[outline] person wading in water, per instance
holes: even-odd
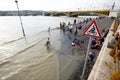
[[[47,49],[48,49],[50,45],[49,36],[48,39],[46,43]]]

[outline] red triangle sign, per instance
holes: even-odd
[[[91,24],[84,30],[83,35],[88,36],[89,36],[97,38],[101,38],[102,37],[98,28],[98,26],[95,20],[93,20]]]

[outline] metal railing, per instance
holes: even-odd
[[[119,66],[120,68],[119,64],[120,56],[120,35],[119,33],[118,40],[114,45],[113,48],[110,52],[109,54],[114,58],[115,68],[115,75],[114,73],[111,77],[111,80],[120,80],[120,71]],[[119,24],[116,20],[114,26],[114,27],[112,31],[113,31],[113,33],[114,35],[117,31]]]

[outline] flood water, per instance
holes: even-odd
[[[19,19],[19,17],[15,16],[4,16],[6,17],[1,16],[0,19],[0,80],[67,80],[71,75],[79,64],[80,62],[81,57],[79,53],[77,53],[73,55],[72,52],[68,47],[70,47],[70,42],[67,36],[66,36],[58,29],[54,29],[54,28],[58,27],[60,22],[69,22],[73,23],[73,20],[76,18],[60,17],[55,17],[35,16],[22,16],[22,20],[24,29],[25,31],[26,37],[23,37],[22,31]],[[46,48],[45,43],[47,39],[47,37],[50,37],[51,45],[48,51]],[[53,29],[50,34],[47,31],[50,26],[52,30]],[[84,19],[82,18],[80,18],[76,20],[79,21]]]

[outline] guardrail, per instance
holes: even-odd
[[[112,30],[114,34],[115,34],[118,28],[119,24],[115,18],[115,20],[114,23],[115,21],[114,26]]]
[[[115,44],[113,49],[111,50],[110,55],[114,58],[115,66],[115,71],[116,69],[115,75],[114,73],[111,77],[111,80],[120,80],[120,71],[119,67],[120,53],[120,37],[119,35],[119,39],[117,43]]]
[[[120,35],[119,33],[118,40],[114,45],[113,48],[110,52],[109,54],[114,58],[115,68],[115,73],[111,76],[111,80],[120,80],[120,71],[119,67],[120,53]],[[115,35],[117,32],[117,31],[119,23],[116,21],[114,25],[113,31]]]

